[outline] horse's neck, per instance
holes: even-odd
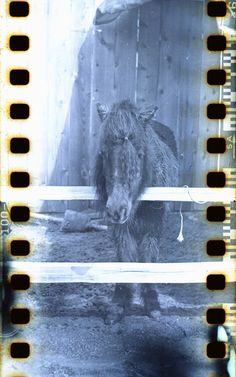
[[[160,139],[157,133],[153,129],[151,125],[148,129],[148,126],[146,130],[147,160],[147,169],[151,169],[151,186],[161,186],[159,187],[168,186],[175,186],[175,179],[177,175],[177,162],[175,157],[172,151],[168,145]]]

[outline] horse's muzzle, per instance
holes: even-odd
[[[106,210],[107,218],[108,222],[114,223],[123,224],[127,221],[130,213],[130,206],[128,202],[126,203],[118,203],[115,205],[108,199],[106,206]]]

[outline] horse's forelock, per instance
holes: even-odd
[[[138,120],[138,111],[134,105],[129,101],[127,100],[117,104],[114,104],[109,114],[108,115],[104,129],[105,136],[110,137],[114,135],[118,135],[125,136],[130,133],[135,133],[142,132],[142,126]]]

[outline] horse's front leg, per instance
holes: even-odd
[[[137,262],[139,261],[137,245],[135,240],[133,236],[131,235],[127,226],[117,226],[114,230],[114,237],[117,249],[118,260],[122,262]],[[121,284],[117,285],[115,291],[115,297],[119,296],[123,293],[123,302],[128,310],[135,311],[139,311],[144,308],[144,303],[142,295],[141,286],[140,284],[130,283],[132,284]]]
[[[139,252],[140,262],[147,263],[156,263],[159,258],[159,239],[152,234],[146,234],[143,239],[141,243],[139,248]],[[142,284],[142,295],[145,305],[145,309],[148,314],[159,309],[158,299],[157,288],[155,284]]]

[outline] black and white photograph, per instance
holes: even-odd
[[[3,181],[1,201],[2,261],[2,376],[67,377],[179,377],[235,376],[235,326],[231,322],[235,313],[235,174],[235,109],[233,101],[229,63],[235,42],[235,31],[232,20],[235,16],[228,8],[225,17],[209,16],[209,0],[31,0],[27,27],[32,36],[28,60],[19,53],[20,65],[32,64],[30,75],[32,94],[25,92],[31,106],[29,118],[14,125],[4,124],[3,133],[8,138],[29,136],[30,152],[12,152],[12,141],[7,157],[3,157]],[[17,169],[30,172],[30,183],[28,188],[14,188],[11,172]],[[208,35],[230,35],[225,51],[209,50]],[[26,357],[10,357],[11,341],[30,343],[30,354]],[[14,205],[30,207],[30,219],[16,221],[11,219]],[[226,116],[220,119],[210,112],[210,105],[229,101]],[[226,70],[225,84],[210,83],[209,70]],[[30,312],[28,322],[14,322],[12,313],[26,309]],[[17,274],[29,274],[29,282],[12,289],[17,282]],[[209,344],[219,342],[223,346],[215,357]],[[14,86],[15,101],[20,102],[20,86]],[[223,143],[220,150],[212,148],[215,137]],[[221,322],[214,319],[214,312],[227,314]],[[3,62],[7,61],[8,52],[3,52]],[[223,215],[219,218],[214,217],[217,209]],[[218,183],[211,178],[218,171]],[[218,285],[214,286],[214,277],[218,277]]]

